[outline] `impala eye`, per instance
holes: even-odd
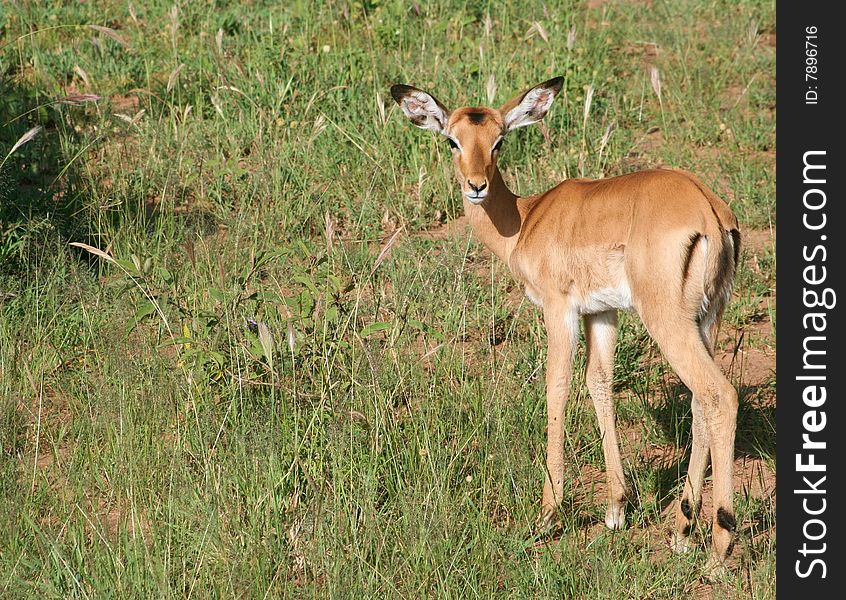
[[[447,141],[449,145],[452,150],[458,150],[459,147],[457,143],[451,138],[447,138]]]
[[[504,138],[500,138],[493,147],[492,152],[498,152],[500,149],[504,140]]]

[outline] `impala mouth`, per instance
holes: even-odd
[[[487,195],[487,191],[482,191],[480,192],[465,192],[464,195],[472,204],[477,205],[482,203],[486,199]]]

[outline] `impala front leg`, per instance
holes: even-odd
[[[608,489],[608,501],[605,522],[610,529],[619,529],[625,527],[626,485],[616,429],[614,403],[612,390],[613,386],[614,357],[617,335],[617,311],[612,311],[584,316],[587,351],[587,361],[586,376],[587,384],[597,415],[606,468],[606,478]]]
[[[546,376],[547,392],[547,434],[546,473],[539,524],[541,528],[548,526],[556,509],[562,501],[564,476],[564,421],[566,404],[568,400],[572,376],[572,361],[578,333],[578,317],[568,301],[560,300],[555,302],[544,301],[544,317],[548,338],[548,351]]]

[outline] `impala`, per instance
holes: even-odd
[[[546,471],[539,525],[546,528],[562,499],[564,475],[564,416],[571,385],[573,354],[578,341],[579,317],[584,321],[587,356],[587,385],[598,419],[606,468],[608,499],[605,524],[614,530],[625,526],[626,486],[616,430],[612,382],[618,310],[635,310],[677,375],[692,392],[692,448],[687,478],[675,511],[674,550],[686,551],[693,518],[700,510],[704,475],[710,458],[713,472],[712,561],[719,568],[731,551],[736,524],[733,511],[732,478],[738,394],[713,359],[720,320],[731,293],[740,240],[737,219],[727,205],[692,174],[670,169],[645,170],[602,180],[568,179],[542,194],[520,198],[508,189],[497,167],[497,158],[505,134],[541,120],[564,83],[558,76],[517,95],[500,108],[464,107],[449,112],[432,94],[406,85],[393,85],[390,93],[413,124],[445,136],[451,149],[467,217],[476,236],[511,269],[531,301],[541,307],[548,338]]]

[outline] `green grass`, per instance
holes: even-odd
[[[583,354],[579,355],[566,444],[570,478],[556,533],[532,537],[543,479],[545,334],[537,311],[521,298],[506,270],[465,235],[419,236],[462,212],[446,145],[402,119],[387,90],[398,81],[427,89],[449,106],[502,102],[521,89],[558,74],[566,85],[542,128],[523,129],[506,142],[501,160],[508,183],[522,195],[539,192],[567,176],[608,176],[662,163],[694,171],[733,207],[745,230],[772,226],[774,211],[774,2],[498,2],[279,2],[23,2],[0,6],[0,156],[36,124],[44,129],[0,166],[0,595],[4,597],[472,597],[675,598],[708,587],[716,597],[774,597],[774,497],[754,492],[736,494],[740,540],[732,573],[712,587],[701,580],[709,545],[707,531],[697,532],[698,550],[681,558],[666,551],[667,507],[682,484],[690,433],[689,400],[634,316],[624,317],[615,375],[625,461],[633,491],[628,530],[615,533],[603,529],[602,446],[583,381]],[[772,343],[773,245],[763,252],[747,249],[724,333],[724,345],[752,351]],[[742,394],[737,456],[774,468],[773,378],[748,380],[739,367],[731,373]],[[390,253],[374,271],[380,248],[400,229]],[[101,100],[74,105],[62,97],[95,93]],[[661,75],[661,101],[649,83],[652,64]],[[69,243],[84,243],[109,253],[105,260]],[[589,85],[596,90],[587,120],[583,102]]]

